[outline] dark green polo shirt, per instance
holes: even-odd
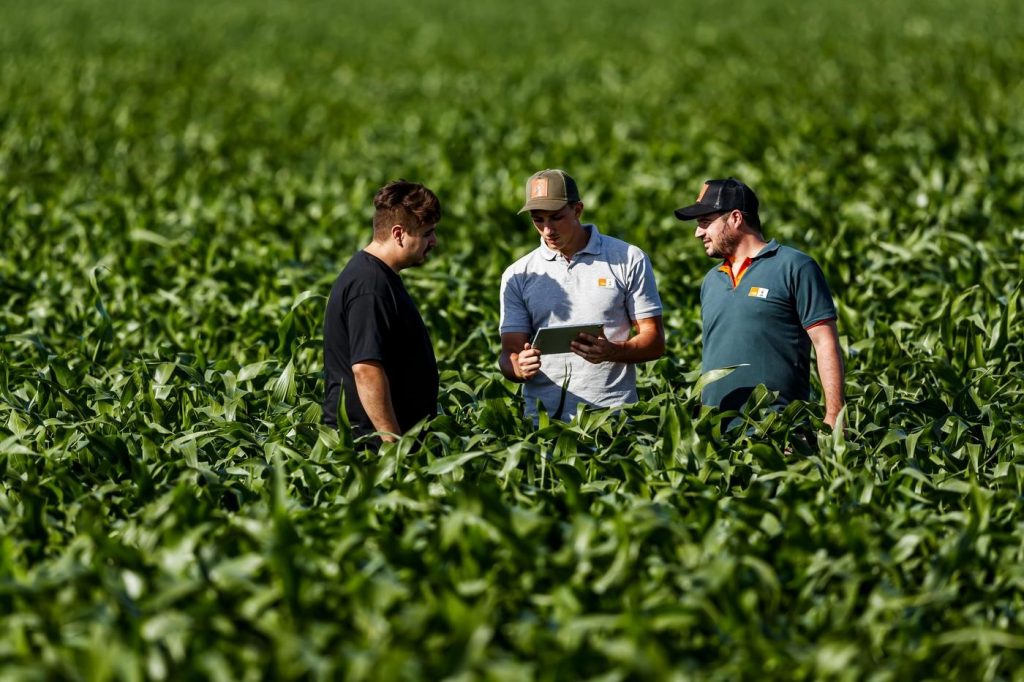
[[[765,384],[769,389],[779,391],[779,403],[786,404],[796,399],[805,400],[809,398],[810,339],[805,329],[836,317],[836,312],[827,283],[820,268],[811,257],[797,250],[782,246],[772,239],[743,269],[735,282],[728,263],[717,266],[707,273],[701,287],[703,334],[702,371],[744,364],[726,377],[705,387],[702,394],[702,403],[727,409],[739,409],[757,384]]]

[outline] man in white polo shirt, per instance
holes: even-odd
[[[635,364],[661,357],[665,346],[661,303],[649,258],[641,249],[601,233],[595,225],[580,223],[584,207],[574,180],[562,170],[550,169],[533,174],[526,183],[526,201],[519,213],[528,212],[541,240],[540,246],[505,269],[501,283],[501,353],[498,361],[502,372],[508,379],[523,383],[527,415],[537,419],[539,402],[550,416],[568,421],[574,416],[580,403],[598,407],[615,407],[637,401]],[[544,326],[601,323],[604,330],[600,336],[581,334],[572,345],[572,352],[544,355],[528,343],[538,329]]]

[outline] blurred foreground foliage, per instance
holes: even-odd
[[[0,539],[0,666],[13,677],[86,679],[303,677],[361,679],[1014,678],[1024,662],[1024,531],[1021,524],[1024,447],[1020,290],[1024,223],[1024,15],[1010,0],[785,3],[741,1],[720,12],[697,3],[552,2],[544,10],[469,2],[78,2],[25,4],[3,0],[0,47]],[[524,177],[550,165],[568,168],[580,183],[589,218],[652,255],[666,309],[670,353],[641,372],[641,402],[617,414],[587,412],[571,425],[523,423],[518,394],[496,371],[498,278],[505,265],[534,245],[531,227],[516,214]],[[815,402],[775,413],[762,409],[771,396],[755,394],[733,432],[695,400],[700,348],[698,284],[710,264],[671,209],[691,201],[704,178],[740,176],[759,191],[768,235],[812,253],[834,286],[848,367],[848,429],[830,434]],[[442,197],[441,247],[427,267],[403,273],[435,338],[445,389],[439,418],[378,454],[320,427],[320,322],[329,285],[351,253],[366,242],[373,190],[397,176],[423,181]]]

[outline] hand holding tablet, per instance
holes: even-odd
[[[599,323],[590,324],[558,325],[543,327],[537,330],[531,342],[531,346],[539,350],[546,355],[575,352],[571,345],[581,333],[588,334],[594,337],[600,336],[603,332],[603,325]]]

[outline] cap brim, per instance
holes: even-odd
[[[697,203],[689,206],[677,209],[673,212],[678,219],[684,221],[696,219],[702,216],[718,212],[722,210],[711,205]]]
[[[542,210],[553,211],[561,209],[569,203],[568,201],[555,199],[535,199],[527,202],[518,212],[519,214],[533,210]]]

